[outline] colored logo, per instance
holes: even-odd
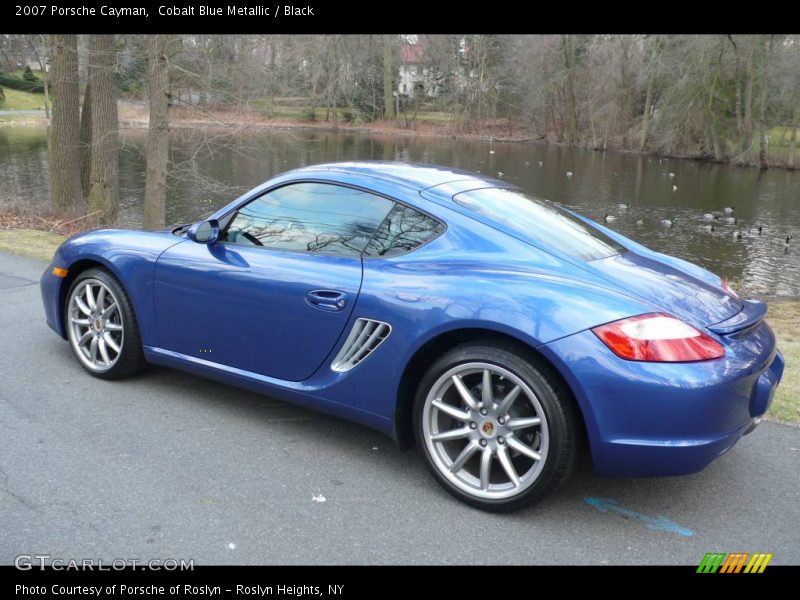
[[[771,553],[756,553],[752,554],[744,552],[736,553],[707,553],[698,567],[696,573],[763,573],[773,556]]]

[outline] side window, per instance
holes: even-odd
[[[389,257],[409,252],[437,236],[444,230],[444,226],[439,222],[413,209],[398,203],[392,210],[380,226],[364,252],[364,256],[378,256]]]
[[[392,208],[394,202],[372,194],[337,185],[321,183],[298,183],[281,187],[259,197],[240,208],[222,235],[220,240],[238,244],[261,246],[273,249],[345,256],[359,256],[373,235],[376,229]]]

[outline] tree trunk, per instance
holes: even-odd
[[[576,49],[573,35],[564,35],[562,38],[562,45],[564,54],[566,74],[566,87],[565,91],[566,99],[566,106],[568,130],[568,143],[572,145],[579,143],[578,130],[578,124],[575,94],[574,74],[576,59]]]
[[[156,229],[164,227],[166,218],[165,209],[167,186],[168,154],[169,147],[168,132],[169,77],[166,53],[166,36],[150,34],[147,39],[148,53],[148,75],[150,102],[149,125],[147,145],[147,169],[144,206],[144,229]]]
[[[769,35],[769,39],[765,53],[765,58],[762,70],[762,78],[759,113],[759,137],[760,141],[759,152],[759,166],[762,170],[768,168],[767,154],[768,148],[768,137],[766,131],[766,113],[768,98],[768,92],[770,81],[772,56],[773,42],[773,37]]]
[[[53,107],[49,139],[49,151],[51,194],[54,209],[59,212],[68,212],[76,209],[81,204],[82,196],[79,169],[79,101],[78,80],[77,35],[53,35],[52,81],[55,88],[56,98]]]
[[[644,151],[647,144],[647,138],[649,130],[655,80],[654,67],[659,51],[659,38],[655,37],[652,44],[650,64],[647,66],[648,70],[645,100],[642,124],[642,128],[640,133],[639,146],[639,151]]]
[[[388,34],[383,36],[383,80],[384,102],[384,113],[386,119],[394,119],[396,116],[394,102],[394,67],[392,41],[394,36]]]
[[[733,47],[735,55],[734,86],[735,86],[734,112],[736,120],[738,139],[736,146],[739,153],[743,152],[742,142],[743,134],[742,109],[741,105],[742,103],[740,67],[740,60],[738,47],[733,39],[732,35],[727,35],[728,39]]]
[[[89,56],[90,60],[89,81],[92,96],[91,117],[91,126],[92,149],[88,200],[90,212],[98,211],[94,221],[99,224],[113,224],[117,219],[119,199],[118,157],[118,125],[116,95],[114,42],[113,35],[104,35],[92,34],[89,40]]]
[[[46,60],[44,60],[36,49],[36,47],[31,38],[32,37],[26,36],[26,40],[37,62],[42,73],[44,93],[44,102],[45,116],[48,120],[50,118],[49,97],[49,81],[48,72],[46,64]],[[45,36],[40,34],[43,40]]]
[[[755,40],[751,38],[749,41],[746,69],[745,102],[744,100],[744,130],[743,151],[747,152],[752,147],[753,141],[752,103],[754,74],[754,62]]]
[[[722,59],[724,51],[724,41],[721,40],[719,46],[719,54],[714,68],[711,82],[709,88],[709,93],[707,107],[708,122],[711,141],[715,161],[721,162],[724,158],[719,137],[714,104],[715,100],[717,83],[721,73],[722,65]]]
[[[83,105],[80,120],[80,178],[84,197],[88,199],[90,184],[91,162],[92,149],[91,90],[91,84],[87,81],[84,92]]]

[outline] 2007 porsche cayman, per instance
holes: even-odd
[[[285,173],[250,191],[201,222],[162,232],[103,230],[77,235],[62,244],[40,282],[48,324],[69,342],[78,362],[95,377],[114,379],[133,374],[147,362],[184,369],[363,423],[395,438],[402,446],[419,445],[431,472],[442,486],[461,500],[486,510],[505,511],[532,504],[567,479],[586,440],[597,473],[612,476],[654,476],[693,473],[703,468],[752,429],[766,412],[784,367],[761,302],[739,299],[719,277],[690,263],[651,250],[555,204],[532,197],[506,183],[442,167],[388,163],[355,162],[312,166]]]

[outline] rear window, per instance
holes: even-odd
[[[452,199],[459,205],[507,228],[521,237],[541,244],[573,258],[585,261],[596,260],[625,252],[625,248],[603,233],[551,202],[535,198],[517,190],[494,188],[484,188],[456,194]]]

